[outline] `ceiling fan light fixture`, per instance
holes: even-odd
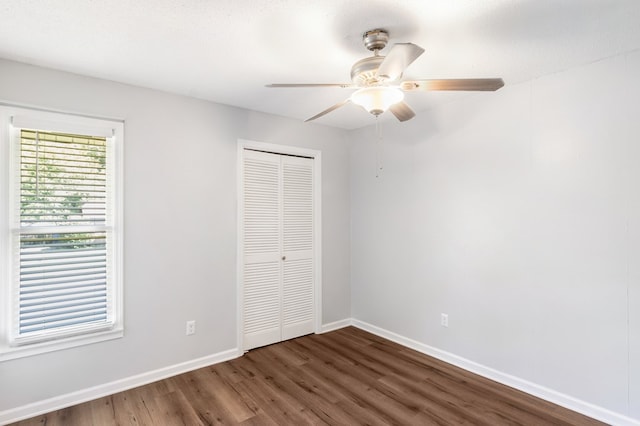
[[[383,86],[378,86],[376,87],[371,87],[363,88],[355,92],[351,96],[351,102],[360,106],[361,106],[370,113],[377,116],[385,112],[393,105],[404,100],[404,94],[399,88]]]

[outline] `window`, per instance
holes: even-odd
[[[0,194],[2,205],[2,261],[5,266],[0,290],[4,315],[1,319],[0,359],[14,358],[122,336],[122,220],[121,161],[123,126],[121,122],[16,108],[4,107],[0,112],[2,130],[0,148],[2,169],[9,171],[2,176]]]

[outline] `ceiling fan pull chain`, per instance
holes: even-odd
[[[383,170],[382,159],[382,126],[379,120],[379,116],[376,116],[375,119],[376,144],[376,179],[380,176],[381,171]]]

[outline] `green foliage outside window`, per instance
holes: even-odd
[[[22,129],[21,133],[20,208],[21,227],[58,226],[76,226],[104,224],[106,219],[106,138]],[[93,233],[70,233],[22,235],[21,246],[45,246],[49,250],[55,250],[92,247],[96,249],[96,244],[104,243],[104,236]]]

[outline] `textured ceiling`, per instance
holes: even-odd
[[[427,50],[405,73],[405,78],[449,78],[502,77],[508,85],[640,48],[640,0],[250,0],[0,0],[0,57],[77,73],[181,94],[303,120],[348,97],[351,91],[344,89],[270,89],[263,86],[269,83],[348,83],[351,64],[371,54],[361,45],[362,32],[382,27],[390,32],[390,42],[414,42]],[[319,123],[349,129],[371,124],[374,118],[355,105],[347,106],[319,119]],[[491,96],[491,93],[456,94],[430,92],[408,94],[406,101],[418,112],[458,96]]]

